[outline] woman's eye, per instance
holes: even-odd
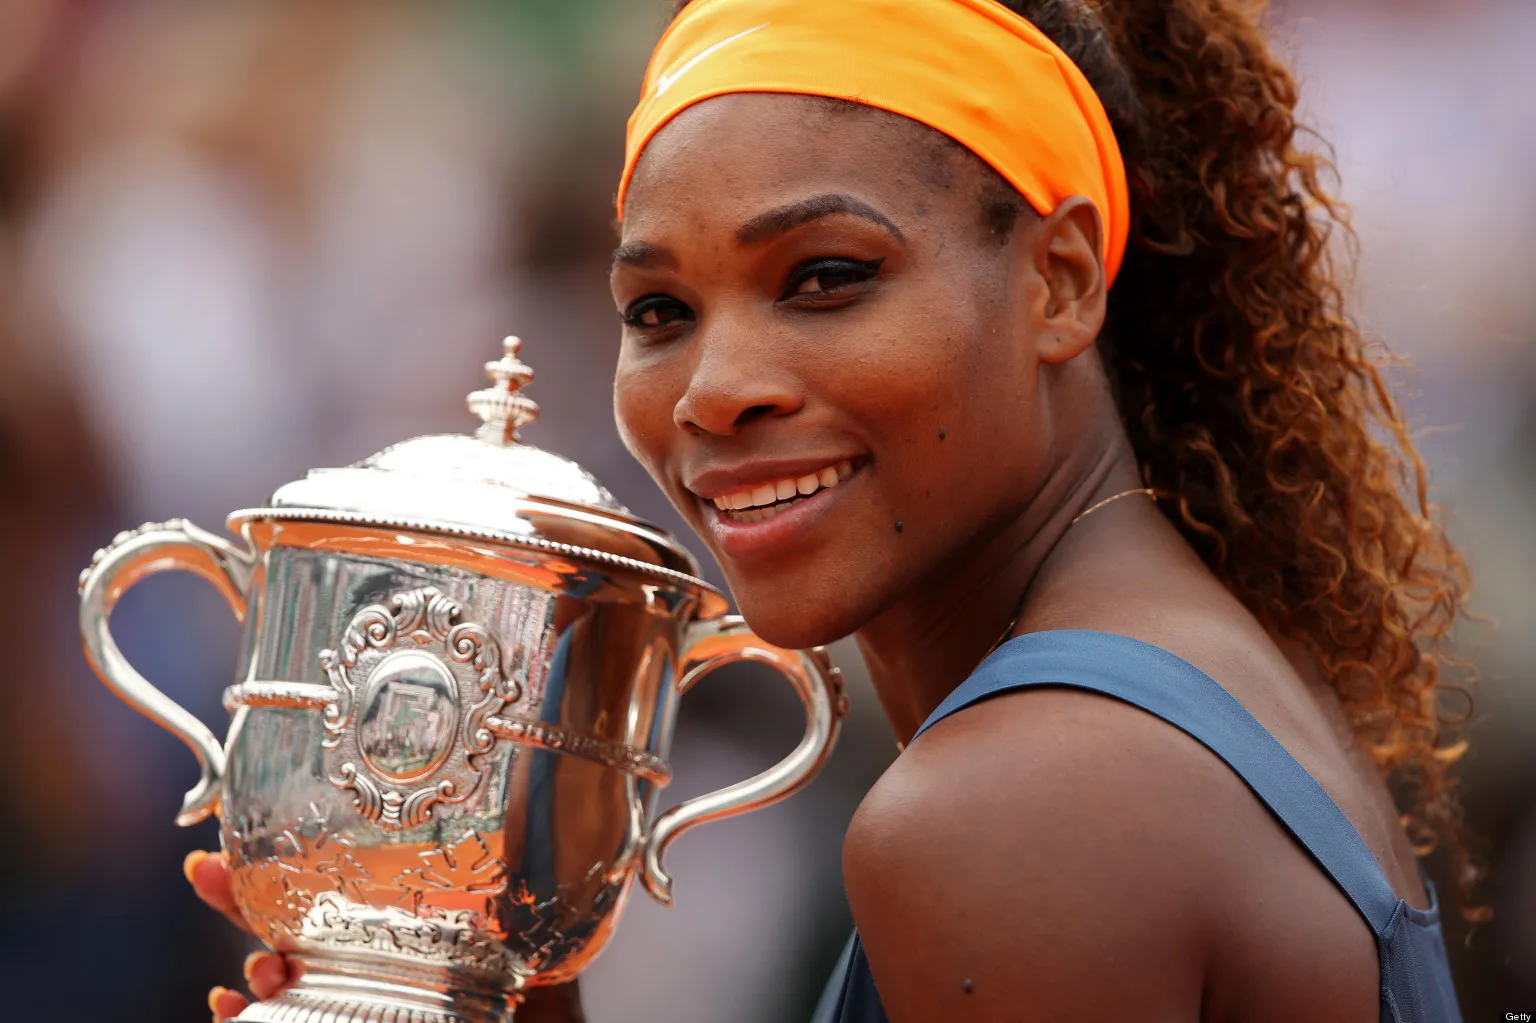
[[[790,280],[786,296],[825,294],[846,286],[867,281],[875,276],[884,259],[864,261],[848,259],[820,259],[798,267]]]
[[[638,328],[651,328],[665,326],[678,321],[692,318],[691,311],[682,303],[668,296],[660,295],[650,295],[635,301],[620,316],[626,325]]]

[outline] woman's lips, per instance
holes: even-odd
[[[850,485],[857,483],[862,467],[848,460],[828,468],[835,476],[817,474],[818,487],[809,494],[801,494],[798,486],[793,496],[764,505],[724,510],[718,506],[723,501],[729,503],[729,495],[713,500],[700,499],[708,525],[721,552],[734,560],[748,562],[761,560],[781,554],[801,540],[805,534],[828,515],[842,500]],[[766,497],[767,484],[753,491]],[[823,481],[835,479],[830,485]]]

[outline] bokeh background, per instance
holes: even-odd
[[[184,852],[217,844],[212,824],[180,831],[170,821],[196,770],[182,746],[108,695],[86,668],[76,638],[75,576],[99,544],[139,521],[184,516],[210,527],[311,467],[346,464],[410,435],[470,428],[462,401],[506,333],[522,335],[544,415],[527,437],[586,465],[634,510],[695,541],[616,440],[609,395],[619,327],[605,281],[623,126],[664,15],[663,0],[241,0],[0,0],[0,738],[0,1018],[129,1023],[204,1019],[207,988],[236,982],[248,941],[194,900],[180,873]],[[1468,1020],[1536,1008],[1536,348],[1536,187],[1536,5],[1526,0],[1289,0],[1272,14],[1275,37],[1301,73],[1308,118],[1334,148],[1362,241],[1356,312],[1363,325],[1418,367],[1393,378],[1419,432],[1436,491],[1477,572],[1476,608],[1499,623],[1496,635],[1470,631],[1465,651],[1481,669],[1472,753],[1463,767],[1465,812],[1495,872],[1481,893],[1498,915],[1473,935],[1453,917],[1447,935]],[[833,764],[807,792],[775,808],[689,834],[673,852],[679,905],[668,911],[636,896],[613,943],[583,981],[593,1023],[777,1023],[806,1018],[850,926],[838,872],[841,832],[859,797],[896,752],[850,644],[835,650],[852,681],[855,710]],[[220,599],[192,578],[156,577],[129,594],[113,622],[126,654],[165,690],[222,732],[219,696],[232,670],[236,629]],[[714,679],[688,698],[676,744],[677,798],[724,785],[772,763],[798,737],[798,708],[772,680],[746,671]],[[1429,864],[1443,892],[1455,886],[1438,856]]]

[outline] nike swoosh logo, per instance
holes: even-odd
[[[772,23],[763,23],[720,41],[712,45],[688,60],[678,68],[664,73],[657,78],[654,95],[659,98],[679,78],[699,62],[724,46],[768,26]]]

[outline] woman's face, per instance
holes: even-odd
[[[610,283],[625,324],[615,386],[616,420],[625,443],[716,555],[744,614],[767,641],[799,649],[848,635],[907,596],[940,590],[969,561],[996,555],[994,538],[1019,516],[1048,473],[1054,428],[1037,335],[1048,328],[1051,297],[1030,237],[1042,220],[1028,213],[1000,238],[984,226],[978,174],[916,137],[927,128],[874,110],[832,110],[825,101],[790,95],[744,94],[719,97],[688,108],[656,134],[640,160],[629,193]]]

